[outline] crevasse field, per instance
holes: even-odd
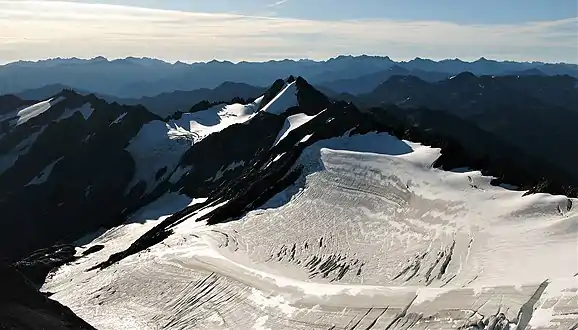
[[[199,201],[179,194],[167,194],[136,213],[123,225],[79,240],[78,254],[94,245],[104,244],[105,248],[51,274],[42,289],[98,329],[450,329],[575,329],[578,322],[578,222],[577,201],[561,196],[539,194],[522,197],[523,192],[490,185],[490,179],[471,169],[444,171],[430,167],[440,154],[439,149],[397,139],[385,133],[368,133],[319,141],[306,149],[297,162],[306,168],[295,184],[240,219],[212,226],[195,219],[227,203],[225,199],[202,209],[177,226],[173,235],[153,247],[102,270],[85,271],[129,246],[134,240],[174,212]],[[296,116],[292,119],[298,125],[308,118]],[[175,134],[180,131],[176,126],[169,130]]]

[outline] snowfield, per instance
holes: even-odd
[[[299,114],[292,115],[287,118],[273,145],[274,147],[282,140],[292,131],[294,130],[316,117],[317,116],[309,116],[302,113],[297,113]]]
[[[385,133],[371,133],[321,140],[305,149],[297,162],[305,168],[296,183],[241,219],[212,226],[194,220],[228,201],[202,209],[175,227],[173,234],[162,242],[103,270],[85,271],[128,246],[144,232],[172,213],[196,201],[177,194],[166,195],[142,210],[124,225],[108,231],[79,248],[79,253],[96,244],[104,244],[104,249],[59,269],[48,278],[42,289],[98,329],[472,329],[575,329],[578,322],[578,202],[563,196],[539,194],[522,197],[523,192],[490,185],[490,178],[471,170],[441,171],[430,166],[440,156],[440,150],[408,141],[401,141]],[[226,111],[247,114],[247,109],[237,112],[234,108]],[[192,127],[208,126],[197,121]]]
[[[226,105],[221,104],[206,110],[192,113],[183,114],[179,120],[172,120],[167,123],[159,120],[152,121],[144,126],[141,130],[130,142],[126,149],[135,161],[136,167],[136,173],[127,189],[127,193],[141,181],[147,184],[146,193],[152,191],[157,185],[168,177],[174,180],[179,180],[173,174],[178,165],[181,158],[191,146],[211,134],[219,132],[232,125],[246,122],[256,115],[262,97],[247,105],[237,104]],[[157,174],[165,172],[161,176]]]

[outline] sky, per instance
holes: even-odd
[[[290,58],[325,59],[339,55],[386,55],[395,60],[407,60],[418,57],[435,59],[458,58],[471,61],[481,57],[503,60],[559,62],[578,63],[578,1],[572,0],[291,0],[90,0],[64,1],[41,0],[0,0],[0,63],[22,60],[35,60],[58,57],[91,58],[97,56],[120,58],[129,56],[158,58],[172,62],[178,61],[191,62],[212,60],[251,61]]]

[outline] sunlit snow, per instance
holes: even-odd
[[[282,140],[292,131],[294,130],[316,117],[317,116],[309,116],[302,113],[297,113],[299,114],[292,115],[286,118],[284,125],[278,135],[273,145],[275,146]]]
[[[211,226],[195,222],[200,215],[228,201],[217,203],[191,216],[174,228],[174,233],[162,242],[107,269],[88,272],[84,271],[135,240],[142,231],[121,226],[90,244],[105,244],[105,249],[58,270],[42,288],[55,294],[51,296],[99,329],[141,328],[201,329],[254,328],[287,329],[337,329],[352,328],[399,329],[403,323],[412,327],[402,329],[453,329],[489,321],[502,312],[511,329],[529,324],[535,329],[568,329],[578,322],[575,312],[578,308],[578,252],[576,248],[578,213],[574,207],[578,201],[561,196],[538,194],[523,197],[523,192],[490,185],[490,179],[473,170],[447,171],[431,168],[431,164],[440,156],[440,149],[397,139],[383,132],[319,141],[305,149],[296,165],[303,166],[302,177],[263,206],[232,222]],[[151,216],[174,212],[174,208]]]

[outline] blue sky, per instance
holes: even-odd
[[[262,61],[272,59],[295,58],[325,59],[342,54],[360,54],[387,55],[399,61],[420,57],[436,59],[457,58],[472,60],[482,57],[504,60],[560,62],[578,63],[577,0],[355,0],[104,0],[57,1],[53,0],[0,0],[0,63],[23,59],[34,60],[52,57],[77,57],[88,58],[101,55],[111,58],[134,56],[156,57],[169,61],[208,61],[214,59],[237,61],[245,60]]]
[[[281,17],[287,17],[325,20],[346,19],[383,18],[401,20],[438,20],[474,24],[518,23],[532,21],[545,21],[571,18],[577,16],[578,6],[578,1],[574,0],[359,0],[353,1],[331,0],[181,0],[81,0],[85,2],[95,2],[175,10],[182,10],[196,12],[231,12],[250,15],[248,14],[270,11]],[[276,1],[282,4],[275,5]]]

